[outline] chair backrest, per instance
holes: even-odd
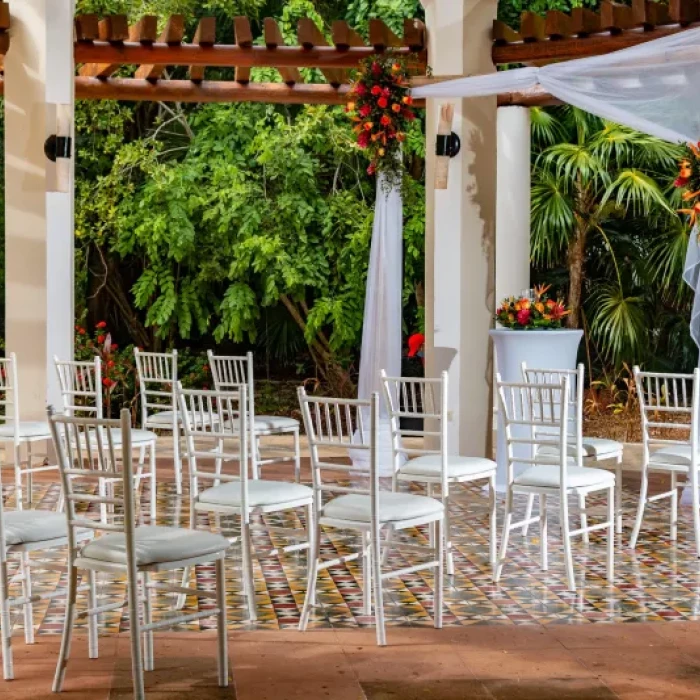
[[[697,458],[700,423],[700,369],[696,368],[692,374],[643,372],[636,365],[633,370],[640,408],[643,446],[646,461],[649,457],[649,448],[677,445],[691,445],[691,458],[697,467]]]
[[[137,509],[134,498],[131,440],[131,417],[128,409],[122,409],[119,420],[103,419],[57,414],[49,406],[48,413],[65,499],[65,512],[67,516],[69,546],[72,559],[76,554],[76,530],[81,529],[122,533],[126,534],[127,566],[131,560],[135,571],[134,534]],[[91,512],[100,513],[100,506],[110,506],[115,510],[110,522],[89,517]],[[123,489],[110,494],[110,489],[100,488],[100,482],[120,478]],[[121,445],[115,449],[116,431],[121,431]]]
[[[13,351],[8,357],[0,358],[0,410],[2,413],[0,416],[0,424],[7,425],[13,425],[14,429],[14,441],[18,442],[18,427],[20,419],[18,381],[16,356]]]
[[[308,396],[304,388],[299,386],[298,395],[306,433],[310,449],[315,508],[319,513],[323,508],[323,494],[327,492],[372,495],[372,508],[376,510],[379,487],[376,450],[379,400],[378,394],[373,393],[370,400],[344,399]],[[351,464],[353,452],[369,452],[369,484],[367,488],[361,485],[343,486],[338,483],[338,477],[344,475],[349,480],[351,473],[358,473],[358,467]],[[351,463],[338,463],[337,457],[321,457],[322,450],[337,452]],[[332,474],[334,479],[326,481],[326,473]]]
[[[578,363],[576,370],[566,369],[549,369],[528,367],[525,361],[521,366],[523,382],[537,384],[560,384],[563,378],[569,378],[569,394],[568,399],[569,407],[567,428],[570,437],[576,440],[577,454],[582,455],[583,421],[583,415],[584,383],[585,371],[583,363]]]
[[[97,356],[91,361],[63,361],[54,355],[54,364],[57,371],[63,406],[63,410],[66,415],[82,415],[99,419],[103,418],[102,379],[101,357]]]
[[[178,403],[184,431],[189,472],[191,507],[196,501],[202,488],[208,488],[220,481],[240,481],[242,514],[247,519],[248,495],[248,472],[247,468],[248,442],[247,413],[240,406],[245,406],[247,389],[245,384],[237,385],[234,391],[227,391],[183,389],[178,381],[177,388]],[[226,474],[221,466],[230,461],[238,462],[239,468],[235,474]],[[192,507],[191,516],[194,524],[195,513]]]
[[[207,350],[208,361],[215,389],[219,391],[234,391],[241,385],[247,385],[247,402],[251,425],[255,414],[253,353],[249,352],[242,356],[231,356],[215,355],[212,350]]]
[[[177,405],[176,386],[178,379],[178,373],[177,350],[164,353],[144,352],[137,348],[134,352],[140,391],[142,411],[142,427],[146,427],[149,415],[153,415],[166,410],[177,413]]]
[[[518,463],[527,465],[558,464],[561,471],[561,486],[564,491],[567,487],[567,449],[570,378],[566,376],[556,383],[503,383],[497,373],[497,386],[499,401],[499,407],[503,417],[507,450],[507,483],[511,484],[514,477],[514,464]],[[531,448],[529,457],[514,454],[518,446],[527,446]],[[556,448],[553,454],[549,456],[539,450],[541,446]]]
[[[443,488],[447,488],[447,457],[448,374],[444,371],[439,379],[390,377],[382,369],[381,376],[385,400],[389,411],[395,472],[401,467],[401,456],[412,458],[427,455],[441,455]],[[425,444],[422,448],[415,446],[408,447],[403,444],[403,438],[423,438]],[[401,428],[401,419],[415,419],[419,422],[414,427]],[[430,448],[425,445],[429,441],[438,448]],[[417,426],[422,422],[422,428]]]

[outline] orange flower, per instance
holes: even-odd
[[[546,301],[546,305],[547,309],[551,310],[552,309],[556,306],[556,302],[554,300],[550,299]]]
[[[400,72],[401,68],[401,65],[397,63],[394,63],[392,66],[392,70],[395,74],[396,73]]]
[[[364,128],[366,131],[370,131],[373,127],[373,123],[371,122],[365,122],[364,124]]]
[[[356,106],[354,102],[349,102],[347,105],[347,109],[351,112],[355,110],[355,106]]]
[[[547,285],[541,284],[543,285],[535,285],[534,290],[535,298],[538,300],[550,289],[551,285]]]
[[[402,102],[407,105],[411,105],[413,104],[413,100],[412,96],[408,95],[407,95],[403,97]]]
[[[391,124],[391,118],[387,115],[383,115],[380,120],[380,122],[383,126],[387,126]]]
[[[399,142],[404,142],[406,138],[406,137],[405,133],[401,132],[398,132],[396,137]]]
[[[384,148],[380,148],[379,150],[378,148],[378,154],[381,158],[382,157],[385,155],[385,150]]]
[[[524,298],[519,299],[520,309],[526,310],[530,308],[531,304],[530,300]]]
[[[400,112],[401,110],[401,105],[397,103],[394,103],[392,106],[392,111],[396,113]]]
[[[545,308],[543,303],[541,302],[536,302],[535,304],[535,308],[539,313],[543,313]]]

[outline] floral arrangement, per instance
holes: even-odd
[[[513,297],[504,299],[497,311],[495,317],[496,321],[504,327],[518,330],[537,329],[543,330],[561,328],[564,318],[571,313],[561,298],[553,299],[547,293],[551,285],[535,286],[532,299],[524,296],[519,298]]]
[[[688,215],[692,227],[700,218],[700,143],[696,144],[687,144],[686,149],[686,154],[681,160],[679,164],[679,175],[673,184],[677,187],[685,190],[682,195],[683,201],[687,203],[687,207],[678,211]]]
[[[409,63],[406,58],[393,56],[388,53],[371,57],[363,61],[356,80],[353,85],[346,111],[355,124],[354,128],[359,148],[368,150],[370,161],[367,174],[384,173],[393,185],[402,179],[403,173],[403,162],[400,145],[405,139],[410,122],[417,118],[412,108],[413,100],[410,94]]]

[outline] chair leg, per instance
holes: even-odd
[[[149,457],[150,479],[150,525],[156,525],[157,517],[157,474],[156,451],[156,443],[154,442],[150,444]]]
[[[371,535],[370,531],[362,532],[362,566],[363,588],[363,614],[367,616],[371,615],[372,609],[372,588],[371,584],[372,578],[372,558]]]
[[[250,446],[251,456],[251,470],[252,478],[256,480],[260,478],[260,467],[259,463],[260,459],[259,438],[256,436],[252,441]]]
[[[18,510],[22,510],[24,506],[23,484],[21,470],[21,450],[20,445],[15,445],[14,450],[15,487],[16,495],[16,507]]]
[[[61,692],[63,687],[67,665],[70,655],[75,613],[75,609],[77,592],[77,583],[78,573],[77,569],[69,564],[66,603],[63,634],[59,654],[56,671],[52,688],[52,692]],[[142,696],[140,700],[144,700]]]
[[[540,538],[541,560],[541,571],[548,571],[548,544],[547,540],[548,536],[548,524],[547,501],[547,495],[543,493],[539,495],[540,523]]]
[[[27,444],[27,502],[29,507],[31,507],[33,502],[33,484],[32,463],[32,445],[30,441]]]
[[[501,541],[501,551],[495,570],[493,579],[496,584],[500,579],[507,551],[512,515],[512,507],[513,497],[512,490],[508,487],[505,504],[505,512],[503,529],[503,533]]]
[[[307,586],[312,574],[313,563],[312,558],[314,546],[315,531],[316,531],[314,520],[314,513],[313,504],[306,505],[306,530],[308,545],[308,549],[306,550],[307,562]]]
[[[92,570],[88,570],[88,614],[87,618],[88,622],[88,644],[89,650],[88,654],[90,659],[97,659],[99,655],[98,626],[98,615],[89,613],[97,608],[96,572]]]
[[[294,445],[294,478],[296,483],[300,483],[301,477],[301,473],[300,441],[299,430],[297,429],[293,431]]]
[[[181,581],[181,587],[185,588],[189,587],[190,567],[186,566],[183,570]],[[186,594],[182,593],[177,595],[175,610],[181,610],[185,607],[186,603]]]
[[[646,469],[643,469],[639,501],[634,528],[630,540],[630,546],[632,549],[636,548],[638,538],[640,532],[647,500],[648,484],[648,473]]]
[[[23,597],[29,600],[32,595],[31,566],[30,560],[28,552],[21,552],[20,555]],[[24,631],[26,644],[34,644],[33,611],[33,605],[30,601],[23,606],[24,620]]]
[[[566,573],[568,586],[568,590],[575,591],[576,587],[573,566],[573,558],[572,553],[569,520],[568,501],[568,497],[566,493],[561,493],[561,523],[562,537],[564,548]]]
[[[9,597],[9,584],[7,574],[7,563],[5,550],[0,553],[0,632],[2,651],[3,675],[5,680],[10,680],[14,679],[13,658],[11,644],[11,627]]]
[[[249,619],[254,622],[257,618],[257,611],[255,590],[254,573],[250,524],[243,522],[241,526],[242,552],[242,558],[244,582],[244,587],[248,605]]]
[[[616,530],[617,534],[621,535],[623,526],[622,523],[622,460],[623,456],[621,452],[617,457],[616,470]]]
[[[172,428],[173,436],[173,461],[176,485],[176,495],[182,495],[182,465],[180,455],[180,433],[177,418],[175,418]]]
[[[452,534],[449,496],[443,494],[444,514],[444,521],[443,534],[445,541],[445,547],[447,570],[447,576],[454,576],[454,563],[452,539]]]
[[[489,501],[490,517],[489,540],[489,558],[492,569],[496,565],[497,559],[497,508],[496,485],[496,476],[494,473],[489,479]]]
[[[588,523],[586,509],[586,498],[584,494],[578,494],[578,505],[580,513],[580,524],[581,528],[588,528]],[[583,542],[586,544],[590,544],[590,536],[588,532],[584,531],[582,535]]]
[[[227,687],[229,683],[228,664],[228,650],[227,629],[226,606],[226,587],[225,564],[225,559],[223,556],[216,561],[216,584],[217,606],[219,610],[217,617],[218,657],[218,681],[219,687]]]
[[[435,570],[434,597],[434,628],[441,629],[443,625],[443,606],[444,572],[444,535],[442,531],[444,526],[444,520],[440,519],[434,524],[437,531],[436,536],[437,550],[436,555],[437,566]]]
[[[152,623],[152,591],[149,586],[150,580],[149,572],[141,572],[141,582],[143,597],[143,618],[146,625]],[[154,671],[154,643],[152,630],[146,630],[143,635],[143,649],[144,671]]]
[[[607,547],[607,570],[606,577],[609,583],[612,583],[614,579],[614,563],[615,541],[615,516],[616,488],[613,486],[608,489],[608,524]]]
[[[320,525],[316,522],[314,534],[309,552],[310,562],[310,567],[307,584],[307,590],[300,620],[299,626],[299,630],[303,632],[307,627],[311,609],[315,603],[318,571],[318,563],[320,552],[321,530]]]
[[[670,538],[673,542],[677,541],[678,509],[678,499],[677,478],[676,471],[671,471],[671,490],[672,492],[671,497],[670,520]]]
[[[528,501],[526,510],[525,523],[522,528],[522,536],[527,536],[529,528],[529,521],[532,517],[532,514],[534,505],[535,495],[530,493],[528,496]]]
[[[386,565],[388,561],[395,532],[394,528],[390,525],[387,526],[387,531],[382,554],[382,566]],[[429,546],[435,548],[435,533],[433,528],[429,528]]]
[[[386,635],[383,603],[381,557],[381,531],[378,523],[372,522],[371,543],[372,551],[371,555],[372,563],[372,573],[371,577],[374,589],[375,611],[377,642],[379,646],[386,646]]]
[[[688,478],[690,479],[692,487],[692,497],[693,519],[697,553],[700,558],[700,495],[698,492],[697,483],[697,479],[692,479],[689,473]]]
[[[132,579],[127,575],[127,583],[128,603],[130,626],[130,638],[132,662],[132,676],[134,700],[145,700],[143,655],[141,641],[140,606],[138,592],[139,584],[137,575]]]

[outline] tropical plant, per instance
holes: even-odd
[[[532,254],[534,263],[543,269],[565,266],[567,295],[572,312],[568,321],[571,327],[585,326],[593,343],[605,361],[620,365],[623,360],[635,361],[653,348],[649,330],[657,325],[652,320],[660,305],[684,302],[678,274],[688,230],[678,218],[678,195],[672,185],[682,151],[680,147],[598,118],[571,107],[533,110]]]

